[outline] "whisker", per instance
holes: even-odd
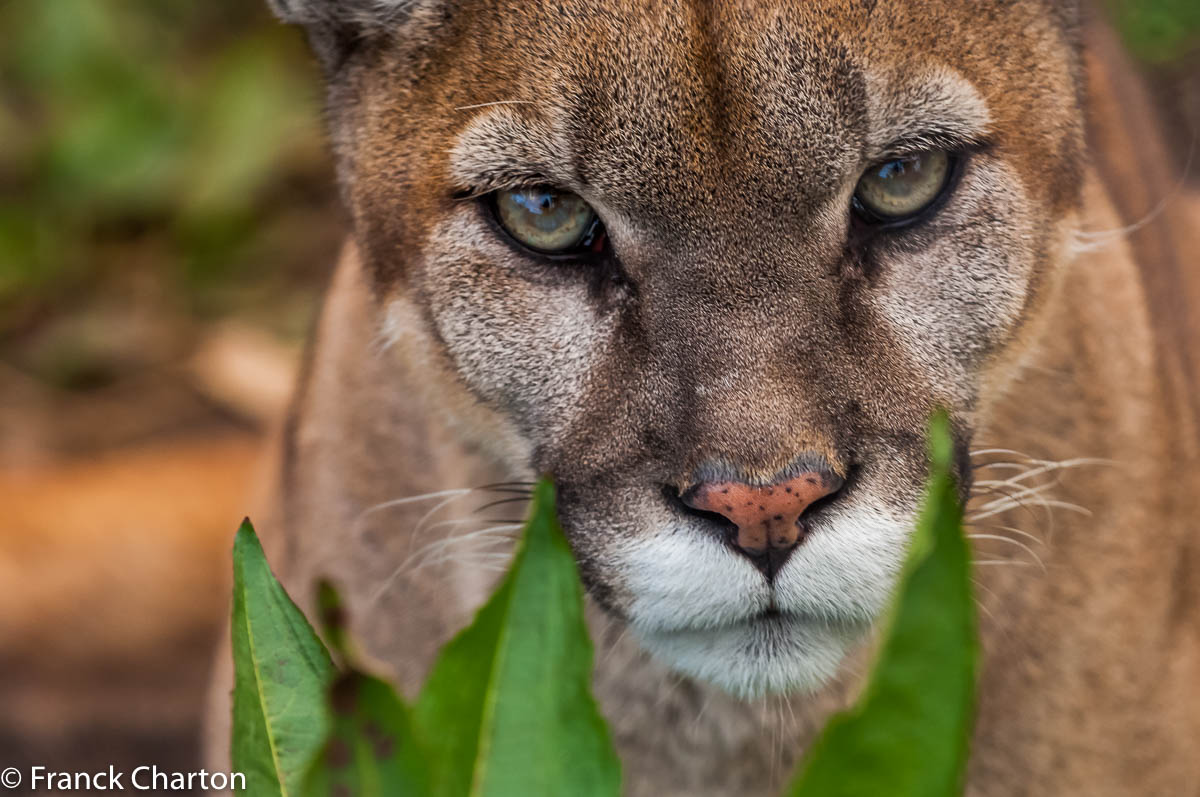
[[[505,105],[531,105],[536,104],[532,101],[522,100],[499,100],[494,101],[461,106],[455,108],[456,111],[461,111],[489,107]]]
[[[1002,535],[984,534],[966,534],[967,539],[1000,541],[1018,547],[1028,553],[1037,563],[1044,573],[1046,568],[1040,556],[1031,548],[1027,545],[1017,540]]]
[[[1055,461],[1044,461],[1031,463],[1032,467],[1020,474],[1004,481],[1010,483],[1020,482],[1047,473],[1055,473],[1073,468],[1091,465],[1098,466],[1114,466],[1118,463],[1114,460],[1099,458],[1082,457],[1067,460]]]
[[[1009,493],[1001,492],[1001,497],[992,499],[984,504],[980,509],[986,510],[1005,503],[1021,504],[1021,500],[1026,498],[1033,500],[1038,498],[1045,492],[1057,486],[1053,481],[1039,485],[1029,486],[1013,485],[1019,488]]]
[[[421,554],[414,563],[414,570],[440,557],[446,558],[451,556],[466,557],[477,552],[482,553],[499,544],[509,545],[515,541],[515,537],[509,535],[493,533],[484,534],[480,533],[469,540],[463,539],[466,535],[441,541],[436,547],[431,545],[423,549]],[[470,542],[470,549],[463,551],[455,551],[456,545],[464,542]]]
[[[700,723],[712,700],[712,695],[708,694],[705,698],[701,705],[699,710],[692,722],[692,729],[694,730]]]
[[[352,538],[356,538],[363,530],[364,523],[373,515],[399,507],[443,498],[431,511],[435,511],[474,492],[472,488],[454,488],[443,490],[386,500],[367,507],[359,512],[351,523],[348,534]],[[331,537],[316,554],[320,558],[324,558],[329,550],[333,549],[338,543],[339,537]]]
[[[1184,193],[1196,152],[1198,134],[1193,139],[1181,174],[1177,181],[1152,209],[1135,222],[1117,228],[1095,231],[1078,230],[1074,233],[1076,251],[1081,252],[1093,251],[1102,248],[1111,242],[1125,237],[1141,229],[1152,222],[1165,212],[1172,202],[1176,201]]]
[[[597,670],[601,669],[600,665],[605,663],[615,655],[619,647],[629,632],[630,626],[624,625],[620,630],[616,636],[601,653],[597,658]]]
[[[1012,449],[1004,448],[988,448],[971,451],[969,454],[971,457],[995,454],[1001,454],[1014,456],[1026,461],[1034,461],[1035,458],[1027,454]]]
[[[1046,499],[1039,497],[1041,505],[1051,508],[1057,508],[1073,512],[1089,517],[1093,515],[1091,511],[1079,505],[1067,502],[1055,500]],[[965,520],[969,523],[988,518],[1009,510],[1016,507],[1013,505],[1007,505],[995,508],[988,511],[971,515]]]
[[[971,564],[981,566],[992,566],[1005,565],[1023,567],[1037,567],[1034,563],[1021,560],[1007,559],[999,560],[974,560]]]
[[[980,598],[976,597],[975,600],[976,607],[993,622],[997,622],[995,615],[990,610]],[[977,579],[972,579],[973,587],[977,590],[985,592],[994,600],[998,601],[996,593],[983,585]]]
[[[432,532],[435,529],[447,527],[454,527],[466,525],[476,525],[488,523],[499,524],[514,524],[519,525],[524,523],[524,520],[514,519],[494,519],[475,517],[459,518],[442,521],[430,525],[427,530]]]
[[[452,499],[464,496],[472,492],[472,488],[458,488],[384,501],[373,505],[365,509],[357,515],[356,522],[364,517],[387,509],[437,498],[447,498]]]
[[[1006,531],[1026,538],[1035,544],[1042,545],[1046,544],[1044,541],[1033,534],[1017,528],[1005,525],[991,524],[971,524],[971,528],[977,528],[987,530],[995,530]]]
[[[1029,462],[1022,463],[1000,460],[996,461],[988,461],[971,464],[972,470],[982,470],[990,468],[1017,470],[1025,471],[1034,466]]]
[[[368,606],[373,607],[392,587],[400,577],[415,571],[426,564],[431,555],[443,551],[448,547],[465,540],[475,540],[489,536],[496,539],[513,540],[513,536],[506,533],[520,528],[517,524],[506,526],[499,526],[433,541],[411,553],[395,568],[368,599]]]
[[[998,501],[1006,501],[1011,503],[1010,508],[1026,512],[1034,523],[1039,522],[1039,517],[1034,508],[1027,505],[1023,498],[1028,498],[1035,501],[1038,497],[1021,494],[1019,486],[1015,486],[1011,492],[992,487],[985,487],[977,492],[973,490],[972,499],[978,498],[982,496],[994,495],[999,497],[988,502],[989,504]],[[988,506],[980,507],[981,511]]]
[[[498,506],[519,502],[527,502],[530,498],[527,496],[520,496],[516,497],[496,500],[488,503],[475,509],[474,512],[480,512]]]
[[[533,498],[533,490],[523,490],[518,487],[492,487],[486,492],[497,492],[501,495],[512,496],[521,496],[525,498]]]
[[[418,561],[432,553],[440,552],[450,547],[464,543],[487,538],[501,538],[505,540],[515,539],[515,535],[506,533],[517,530],[520,526],[499,526],[447,537],[443,539],[435,540],[424,546],[402,563],[401,568],[413,561]]]
[[[425,524],[437,514],[441,510],[458,498],[457,496],[445,500],[436,505],[419,518],[411,533],[410,540],[410,548],[413,541],[423,532]]]
[[[1006,639],[1011,638],[1009,631],[1005,623],[985,606],[982,600],[976,594],[976,605],[981,611],[994,625],[995,630]],[[971,577],[974,589],[987,593],[995,602],[1000,603],[999,596],[987,587],[977,577],[973,576]]]
[[[512,558],[510,553],[479,552],[456,557],[444,556],[428,560],[420,563],[411,570],[409,574],[416,573],[427,568],[437,567],[452,561],[473,567],[492,567],[503,569],[501,562],[507,562]]]

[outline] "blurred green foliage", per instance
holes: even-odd
[[[0,0],[0,271],[0,317],[20,303],[51,301],[91,288],[106,270],[143,266],[162,273],[186,294],[251,269],[256,243],[275,216],[297,202],[287,192],[297,180],[327,184],[328,171],[319,125],[319,82],[298,34],[275,23],[258,0]]]
[[[1148,63],[1161,65],[1196,54],[1200,47],[1200,0],[1107,0],[1109,11],[1130,50],[1137,56]]]
[[[340,231],[331,176],[320,125],[320,79],[299,33],[275,23],[260,0],[0,0],[0,341],[32,320],[75,312],[135,269],[152,274],[186,315],[222,314],[257,290],[258,307],[301,282],[311,294],[328,264],[328,252]],[[1105,0],[1132,50],[1157,64],[1193,52],[1200,38],[1200,0]]]

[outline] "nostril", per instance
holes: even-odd
[[[737,528],[736,545],[747,553],[757,556],[776,549],[789,549],[801,542],[803,531],[801,517],[812,504],[836,492],[842,485],[842,479],[830,472],[807,471],[795,477],[770,485],[753,485],[737,482],[707,482],[696,485],[681,495],[682,502],[693,510],[721,515]]]
[[[714,524],[728,533],[731,542],[736,538],[737,526],[726,516],[718,512],[701,509],[689,502],[689,495],[691,490],[682,493],[675,487],[668,485],[663,485],[663,493],[670,504],[683,513],[702,519]]]

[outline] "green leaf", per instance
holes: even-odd
[[[444,648],[415,707],[415,722],[430,753],[436,797],[500,797],[506,795],[619,795],[621,769],[605,725],[590,693],[593,652],[583,619],[583,598],[574,558],[554,515],[554,489],[547,480],[538,485],[522,545],[505,580],[469,627]]]
[[[961,528],[962,515],[955,483],[951,475],[952,448],[948,420],[942,414],[933,421],[930,437],[932,472],[926,501],[901,578],[897,599],[870,682],[857,706],[833,718],[809,752],[803,773],[788,792],[791,797],[949,797],[962,794],[970,733],[973,721],[977,647],[975,605],[971,590],[969,549]]]
[[[334,795],[352,795],[356,797],[422,797],[430,792],[425,752],[420,747],[411,724],[410,710],[397,696],[393,688],[381,680],[353,670],[339,677],[329,693],[333,722],[329,738],[313,764],[307,778],[304,791],[305,797],[330,797]]]
[[[245,773],[247,792],[257,797],[298,795],[307,766],[325,737],[328,721],[324,708],[325,691],[333,673],[331,658],[300,611],[273,576],[254,530],[247,519],[237,533],[234,546],[234,597],[232,635],[234,663],[232,762],[234,771]]]
[[[423,797],[429,794],[429,778],[426,754],[421,749],[412,726],[411,712],[389,684],[352,668],[338,677],[328,692],[333,725],[320,753],[312,763],[306,779],[304,793],[308,797],[331,797],[335,795],[352,795],[356,797]],[[330,583],[323,581],[318,584],[318,608],[324,635],[342,662],[353,661],[352,645],[346,630],[347,615],[340,596]]]

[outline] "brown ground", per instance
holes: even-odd
[[[47,389],[6,370],[0,376],[0,581],[5,593],[0,612],[0,765],[93,771],[113,764],[121,772],[145,763],[183,772],[198,768],[198,727],[217,633],[221,633],[229,592],[229,549],[237,524],[254,503],[254,492],[263,481],[264,431],[283,403],[292,374],[292,353],[237,328],[213,331],[184,366],[134,373],[102,389],[83,394]]]

